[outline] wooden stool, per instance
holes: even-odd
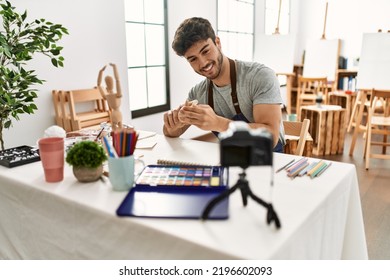
[[[309,132],[313,139],[313,154],[318,156],[329,155],[342,154],[344,149],[345,129],[345,123],[346,109],[336,105],[323,105],[319,107],[316,104],[311,106],[305,106],[301,107],[301,120],[306,118],[310,120],[311,126],[310,124]]]
[[[352,109],[356,99],[356,92],[352,92],[348,93],[345,91],[338,90],[338,91],[329,92],[328,97],[328,104],[331,105],[338,105],[345,109],[346,109],[346,116],[345,120],[346,122],[346,126],[348,126],[351,116]]]
[[[289,154],[295,154],[297,149],[299,139],[298,138],[300,137],[295,136],[285,135],[286,144],[284,147],[284,153]],[[309,157],[313,156],[312,155],[313,145],[313,139],[309,133],[306,138],[306,142],[305,143],[303,152],[302,156]]]

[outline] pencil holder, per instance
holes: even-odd
[[[134,183],[134,155],[129,156],[121,157],[109,157],[108,161],[109,175],[109,179],[112,185],[114,191],[127,191],[131,189]]]

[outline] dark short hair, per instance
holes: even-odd
[[[210,37],[215,44],[216,35],[209,21],[206,19],[198,17],[192,17],[194,18],[189,18],[183,21],[176,31],[175,34],[174,39],[172,43],[172,47],[176,54],[180,56],[184,56],[185,52],[195,44],[196,42],[206,40]]]

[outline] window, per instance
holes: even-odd
[[[168,59],[166,43],[167,41],[167,21],[166,0],[125,0],[125,14],[127,53],[128,76],[130,108],[133,118],[139,117],[168,110],[170,106],[169,101],[169,90]]]
[[[222,47],[224,54],[235,59],[250,61],[252,61],[253,57],[254,33],[254,0],[217,0],[217,32],[221,40]]]
[[[265,7],[265,34],[271,34],[275,33],[276,28],[278,24],[279,10],[279,4],[281,4],[280,12],[279,25],[279,34],[289,34],[290,20],[290,0],[281,1],[271,0],[266,0]]]

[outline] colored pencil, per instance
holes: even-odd
[[[318,173],[317,172],[316,177],[318,177],[323,173],[324,173],[326,169],[327,169],[331,166],[332,162],[330,162],[327,166]]]
[[[317,168],[312,172],[311,173],[309,176],[312,178],[314,178],[318,172],[319,172],[328,165],[324,162],[320,162],[322,163],[317,167],[319,168]]]
[[[294,171],[288,174],[288,176],[292,178],[293,179],[304,169],[310,164],[306,162],[307,163],[305,163],[300,166]]]
[[[294,169],[308,159],[306,158],[302,158],[288,168],[287,169],[286,168],[287,172],[289,172]]]
[[[311,170],[307,172],[307,175],[310,176],[319,168],[322,166],[323,162],[323,160],[320,160]]]
[[[310,170],[317,164],[317,162],[313,162],[307,166],[306,167],[305,169],[301,170],[301,172],[299,172],[298,176],[300,176],[300,177],[304,175]]]
[[[295,161],[295,159],[292,160],[288,163],[283,166],[276,171],[276,173],[280,172],[281,171],[287,167]]]

